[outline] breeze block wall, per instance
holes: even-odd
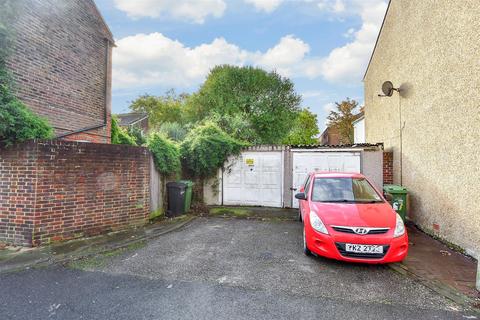
[[[147,149],[140,147],[74,142],[57,140],[55,141],[33,141],[9,147],[0,147],[0,241],[21,245],[36,246],[52,242],[94,235],[144,224],[150,212],[150,154]]]

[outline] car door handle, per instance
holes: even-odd
[[[298,188],[291,187],[290,190],[292,191],[296,191],[297,189]]]

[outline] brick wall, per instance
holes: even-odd
[[[92,0],[15,0],[13,20],[8,22],[9,28],[13,33],[14,44],[7,65],[11,71],[16,84],[16,95],[36,113],[47,118],[58,136],[89,127],[105,124],[105,109],[108,119],[111,108],[111,54],[113,38]],[[109,128],[106,126],[90,131],[89,141],[108,143],[110,141]],[[75,139],[76,135],[67,139]]]
[[[146,148],[115,145],[71,142],[58,140],[50,141],[30,142],[0,149],[0,241],[25,245],[39,245],[55,241],[93,235],[144,223],[150,211],[150,154]]]
[[[384,152],[383,155],[383,178],[384,184],[393,184],[393,152]]]

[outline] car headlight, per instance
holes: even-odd
[[[394,237],[398,237],[403,235],[405,232],[405,226],[403,221],[399,214],[397,212],[396,217],[396,225],[394,233]]]
[[[310,211],[309,216],[310,223],[313,229],[319,232],[324,234],[328,234],[328,231],[326,227],[322,221],[314,211]]]

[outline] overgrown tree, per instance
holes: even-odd
[[[148,149],[152,152],[154,160],[155,165],[157,169],[162,175],[167,176],[171,176],[179,173],[181,166],[179,149],[177,145],[172,141],[163,135],[158,133],[153,133],[149,135],[147,145]]]
[[[341,144],[352,144],[354,141],[354,135],[353,122],[355,119],[354,111],[358,106],[358,102],[349,98],[345,98],[347,99],[339,103],[336,101],[336,109],[331,111],[330,112],[327,118],[329,127],[333,127],[338,130]]]
[[[147,139],[143,131],[143,130],[138,127],[134,126],[129,126],[127,130],[127,133],[136,140],[135,141],[135,142],[137,146],[142,146],[146,144],[147,140]]]
[[[251,67],[240,67],[224,65],[213,68],[198,92],[190,97],[186,106],[187,116],[190,121],[198,122],[207,119],[219,120],[226,119],[234,119],[240,127],[232,127],[231,122],[217,121],[218,125],[224,130],[238,139],[245,140],[254,144],[274,144],[281,143],[288,134],[294,123],[300,108],[301,97],[295,91],[293,83],[288,79],[280,76],[277,72],[267,72],[259,68]]]
[[[239,154],[242,148],[249,145],[230,136],[215,124],[210,122],[197,127],[189,132],[185,139],[181,144],[180,149],[182,160],[187,173],[191,176],[201,179],[208,178],[214,176],[218,169],[224,165],[229,156]]]
[[[178,142],[182,141],[185,137],[187,133],[187,129],[183,126],[177,122],[166,122],[162,124],[161,124],[158,131],[160,133],[172,140]]]
[[[118,144],[131,145],[135,146],[137,145],[135,137],[132,136],[128,133],[129,132],[118,125],[118,121],[116,117],[112,115],[111,122],[111,143],[114,144]]]
[[[298,115],[292,130],[290,132],[284,141],[285,144],[298,145],[309,145],[316,144],[318,141],[317,135],[319,134],[319,130],[317,120],[317,115],[312,113],[309,109],[303,109]]]
[[[150,127],[157,130],[162,123],[171,122],[183,123],[183,106],[188,95],[184,94],[177,95],[173,89],[168,91],[162,96],[143,95],[139,97],[131,103],[130,108],[132,111],[141,112],[148,114]]]

